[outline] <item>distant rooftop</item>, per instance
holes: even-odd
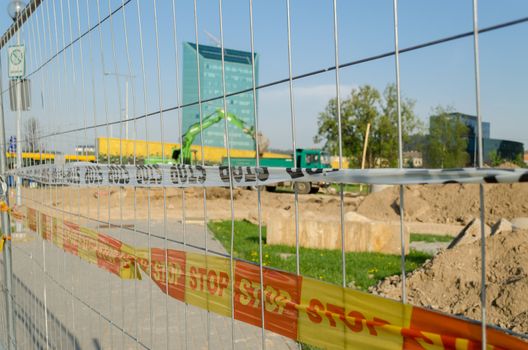
[[[224,61],[229,62],[247,64],[251,64],[251,53],[249,52],[231,49],[224,48]],[[205,58],[217,60],[221,60],[222,53],[220,47],[211,46],[200,44],[199,47],[199,52],[201,56]],[[187,42],[186,44],[190,45],[195,51],[197,46],[195,43]],[[255,52],[255,59],[257,55]]]
[[[448,115],[473,120],[476,122],[478,120],[477,116],[465,114],[466,113],[455,112],[451,112],[453,113],[448,113]],[[485,122],[483,121],[483,123],[487,123]]]

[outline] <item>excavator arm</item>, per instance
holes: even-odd
[[[242,132],[248,135],[255,140],[254,128],[246,125],[243,121],[234,114],[230,113],[225,113],[224,110],[219,108],[211,114],[203,118],[202,123],[198,122],[191,125],[182,137],[182,146],[180,151],[174,149],[172,158],[178,163],[182,160],[186,164],[191,164],[191,147],[195,139],[200,133],[200,129],[204,130],[219,122],[225,118],[228,122],[242,130]]]

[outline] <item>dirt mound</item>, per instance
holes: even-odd
[[[521,168],[518,165],[514,163],[509,161],[506,161],[502,163],[496,168],[512,169]]]
[[[441,252],[421,268],[408,275],[407,282],[408,299],[410,303],[443,311],[451,314],[462,315],[474,319],[480,320],[480,240],[472,243]],[[499,233],[491,237],[486,242],[487,256],[487,290],[488,322],[521,333],[528,332],[528,271],[528,231],[520,231]],[[376,286],[371,288],[371,292],[391,298],[399,299],[401,295],[401,284],[399,276],[392,276],[381,282]]]
[[[230,188],[214,187],[212,188],[208,188],[206,192],[207,194],[207,200],[218,199],[225,199],[230,200],[231,197]],[[243,192],[244,190],[239,188],[235,188],[234,190],[233,188],[233,197],[234,199],[238,199],[242,197],[243,196]],[[197,190],[193,188],[194,192],[199,192],[202,197],[203,195],[203,189],[198,189],[201,191],[195,191]]]
[[[479,201],[479,185],[448,184],[446,185],[406,186],[405,197],[406,219],[412,221],[439,223],[452,223],[467,224],[474,218],[480,216]],[[501,218],[512,219],[516,217],[528,216],[528,186],[524,184],[486,184],[485,189],[486,213],[486,224],[491,225]],[[395,186],[367,196],[358,208],[358,213],[374,219],[389,220],[399,220],[399,187]]]
[[[358,207],[357,212],[372,219],[389,220],[398,220],[399,215],[396,208],[394,207],[395,201],[398,197],[399,190],[397,186],[392,186],[381,191],[369,194]]]

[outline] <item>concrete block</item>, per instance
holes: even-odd
[[[373,221],[356,213],[350,212],[345,215],[345,252],[377,252],[395,254],[400,254],[400,224]],[[339,216],[324,217],[314,212],[303,212],[303,216],[299,218],[299,243],[302,247],[322,249],[341,249],[341,225]],[[295,226],[294,217],[290,211],[278,210],[273,216],[269,216],[267,222],[267,244],[281,244],[295,246]],[[406,244],[406,252],[408,252],[408,244],[410,236],[408,228],[404,227],[404,232]]]
[[[281,209],[273,211],[273,215],[266,215],[265,219],[267,231],[266,240],[267,244],[276,245],[282,244],[290,246],[295,245],[295,228],[294,217],[293,212]]]
[[[348,212],[344,214],[345,220],[345,221],[352,222],[372,222],[372,220],[356,212]]]

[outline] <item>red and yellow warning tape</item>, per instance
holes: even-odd
[[[325,283],[321,281],[263,267],[264,309],[264,328],[295,340],[327,349],[480,349],[480,324],[351,289]],[[258,327],[262,326],[261,309],[260,266],[236,260],[232,271],[229,259],[180,250],[153,248],[137,248],[117,240],[107,235],[31,208],[18,208],[10,213],[14,219],[23,220],[28,228],[67,252],[77,256],[124,279],[141,279],[140,269],[144,271],[163,292],[178,300],[230,318],[232,310],[236,319]],[[487,334],[488,349],[528,349],[528,343],[490,327]]]

